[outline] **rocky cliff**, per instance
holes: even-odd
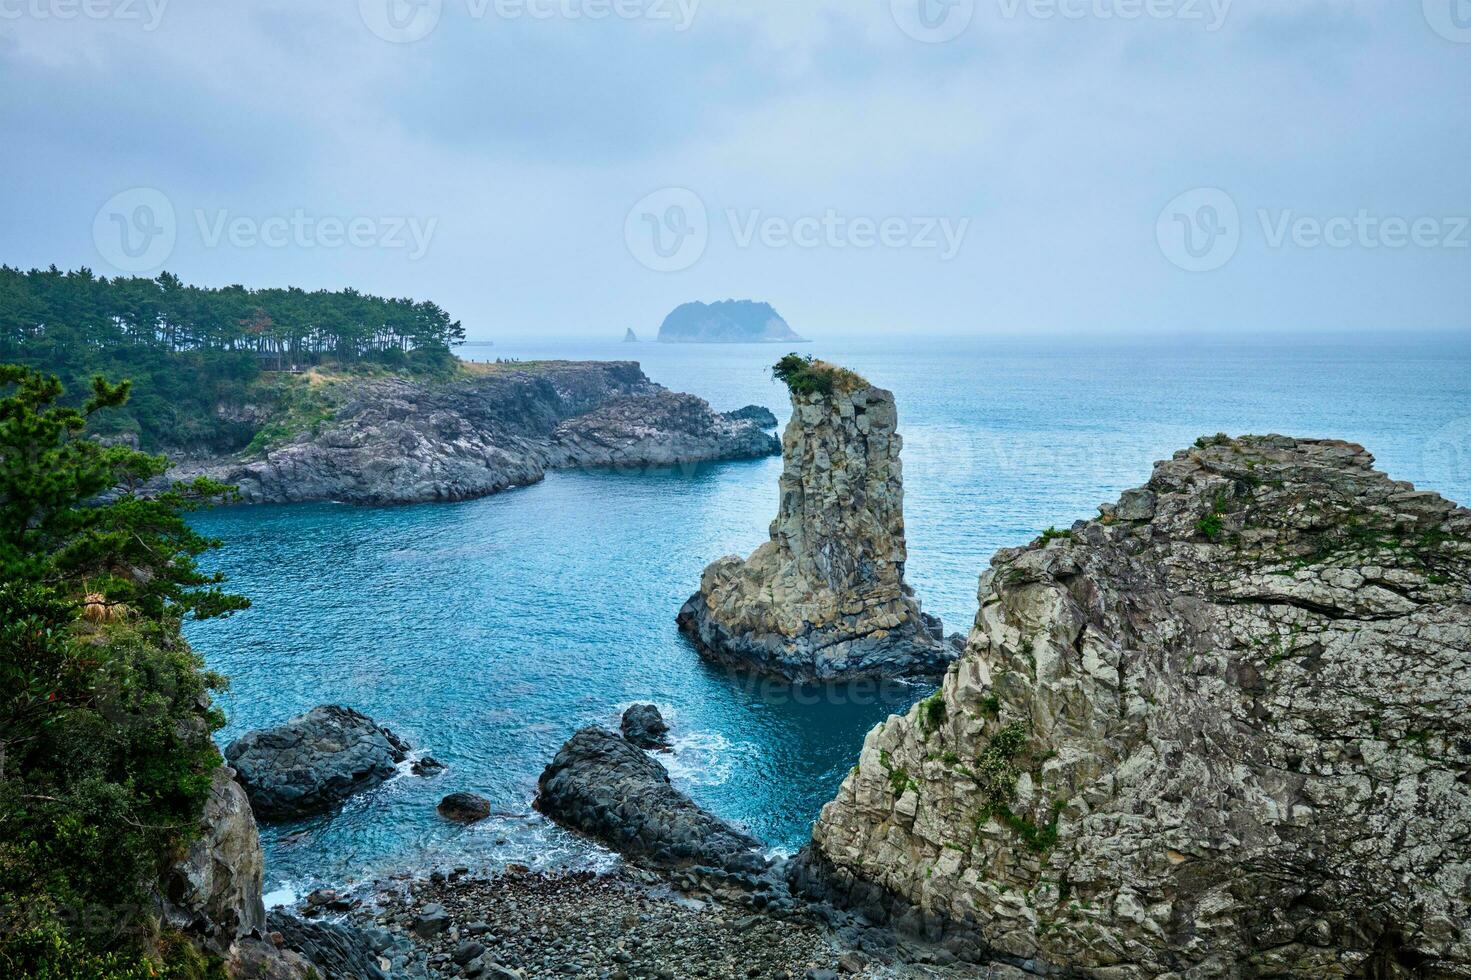
[[[1067,533],[998,554],[980,580],[978,616],[964,656],[948,673],[939,694],[869,733],[857,766],[817,822],[795,879],[805,888],[945,941],[960,954],[1088,977],[1471,976],[1471,512],[1377,472],[1363,448],[1339,442],[1216,437],[1157,465],[1149,483]]]
[[[703,573],[699,591],[681,609],[677,620],[705,655],[717,660],[798,679],[939,674],[954,652],[943,640],[939,620],[925,615],[904,580],[905,549],[902,475],[896,410],[892,394],[844,371],[832,391],[792,392],[793,415],[784,435],[779,514],[770,529],[770,539],[745,560],[730,555],[711,564]]]
[[[448,382],[423,382],[400,378],[354,380],[333,385],[331,393],[320,396],[311,425],[264,450],[226,459],[182,464],[169,475],[176,480],[202,474],[239,487],[245,502],[333,500],[364,505],[469,499],[540,481],[548,468],[593,465],[662,465],[771,455],[780,450],[776,440],[753,423],[714,412],[704,400],[670,391],[648,380],[635,362],[541,362],[492,366],[481,375]]]

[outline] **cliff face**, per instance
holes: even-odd
[[[202,474],[239,487],[245,502],[287,502],[333,500],[364,505],[469,499],[540,481],[548,468],[606,464],[655,465],[771,455],[780,447],[756,425],[717,414],[703,400],[672,392],[648,380],[635,362],[549,362],[502,366],[483,376],[442,383],[392,379],[358,381],[314,430],[258,455],[183,465],[170,475],[176,479]]]
[[[784,434],[779,516],[771,525],[771,539],[744,561],[733,555],[720,559],[704,570],[699,591],[682,608],[678,622],[708,657],[799,679],[939,673],[950,655],[937,619],[925,616],[904,581],[905,548],[900,438],[893,395],[863,383],[854,390],[793,395],[793,417]]]
[[[1216,976],[1471,976],[1471,512],[1378,473],[1361,447],[1335,442],[1217,437],[1157,465],[1150,482],[1062,537],[999,553],[979,583],[980,610],[966,650],[935,697],[870,732],[854,772],[823,811],[796,877],[805,888],[939,937],[964,954],[1100,977]]]
[[[726,300],[710,304],[695,302],[683,304],[668,315],[661,326],[657,339],[661,342],[676,343],[804,342],[770,304],[743,300]]]

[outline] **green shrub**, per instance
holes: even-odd
[[[59,407],[60,383],[11,365],[0,369],[0,456],[0,897],[0,976],[196,976],[183,940],[168,949],[156,922],[155,903],[160,880],[192,840],[219,756],[209,735],[224,719],[209,707],[208,692],[222,680],[206,672],[179,632],[183,616],[223,616],[247,604],[221,591],[221,576],[199,572],[194,559],[216,543],[194,533],[182,515],[227,489],[204,480],[143,500],[132,489],[163,470],[165,462],[120,446],[104,447],[85,436],[91,414],[126,401],[129,388],[97,380],[83,409]]]
[[[812,357],[791,353],[779,359],[772,369],[773,376],[786,384],[792,393],[802,395],[819,394],[825,396],[830,395],[835,391],[852,391],[865,386],[867,382],[854,372],[817,360]]]

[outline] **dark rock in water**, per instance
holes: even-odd
[[[778,424],[778,419],[772,411],[762,406],[752,405],[723,414],[728,418],[733,420],[754,422],[763,429],[774,429]]]
[[[626,856],[664,868],[709,868],[742,875],[758,875],[767,869],[759,841],[710,814],[671,786],[666,769],[626,740],[598,727],[578,731],[562,748],[540,777],[536,808],[559,823],[597,839]]]
[[[329,810],[357,792],[374,787],[396,773],[396,764],[405,760],[409,745],[362,713],[341,706],[320,706],[275,728],[249,732],[232,742],[225,750],[225,757],[236,770],[257,817],[263,820],[284,820]]]
[[[444,771],[448,768],[445,764],[430,756],[425,755],[412,763],[411,770],[414,775],[424,777],[432,776]]]
[[[545,457],[549,466],[662,467],[715,460],[760,458],[780,453],[780,442],[754,422],[716,413],[703,398],[661,390],[619,399],[558,426]]]
[[[472,823],[487,818],[491,812],[490,800],[477,794],[466,792],[457,792],[444,797],[436,807],[440,815],[449,820],[461,823]]]
[[[414,950],[411,943],[382,929],[359,929],[339,922],[307,921],[279,911],[272,911],[267,918],[267,929],[281,935],[285,947],[307,959],[322,977],[370,980],[387,980],[401,978],[424,978],[428,976],[424,955]],[[388,971],[381,968],[380,958],[390,964]]]
[[[622,716],[620,728],[624,738],[641,748],[655,750],[668,748],[669,744],[663,736],[668,733],[669,727],[654,704],[636,704],[627,709]]]
[[[696,302],[683,304],[668,315],[660,328],[658,341],[667,343],[805,342],[768,303],[745,300],[727,300],[708,304]]]

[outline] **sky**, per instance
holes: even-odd
[[[1076,335],[1471,330],[1471,0],[232,0],[0,0],[0,263],[150,275],[166,269],[195,284],[340,288],[438,301],[474,338],[620,338],[628,326],[649,337],[672,307],[689,300],[769,300],[801,334]]]

